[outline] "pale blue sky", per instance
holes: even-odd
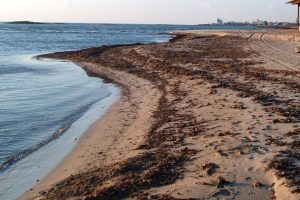
[[[252,21],[258,19],[273,21],[286,21],[295,22],[297,10],[295,6],[283,4],[289,0],[0,0],[0,21],[30,20],[31,21],[58,22],[86,22],[109,23],[151,23],[194,24],[215,22],[217,17],[221,18],[225,21]]]

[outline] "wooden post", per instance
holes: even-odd
[[[298,3],[298,11],[297,24],[299,30],[300,32],[300,22],[298,21],[300,21],[299,17],[299,13],[300,9],[299,11],[300,7],[300,3]]]
[[[298,3],[298,13],[297,22],[298,28],[300,24],[299,21],[299,15],[300,3]]]

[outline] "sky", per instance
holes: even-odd
[[[257,19],[271,21],[283,21],[292,22],[296,21],[297,7],[284,3],[289,0],[0,0],[0,21],[18,21],[22,20],[44,22],[67,22],[100,23],[132,23],[155,24],[199,24],[216,22],[218,17],[226,21],[253,21]]]

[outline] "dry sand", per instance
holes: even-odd
[[[78,146],[50,175],[30,191],[25,194],[21,199],[43,198],[48,199],[65,199],[69,198],[88,199],[269,199],[299,199],[300,157],[299,147],[300,125],[300,56],[294,52],[294,47],[298,46],[298,33],[291,31],[186,31],[178,33],[177,40],[162,44],[117,46],[88,49],[76,52],[50,54],[45,57],[68,59],[85,68],[89,74],[100,76],[120,85],[123,89],[122,99],[112,107],[106,116],[93,125],[87,133],[81,138]]]

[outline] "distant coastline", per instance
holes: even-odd
[[[198,24],[198,26],[215,27],[219,27],[225,29],[227,28],[225,27],[247,27],[259,29],[267,29],[265,28],[274,29],[297,29],[296,25],[292,24],[288,24],[272,25],[255,24],[239,23],[229,23],[219,24],[214,23],[210,24]]]
[[[4,23],[11,24],[38,24],[36,25],[41,24],[65,24],[63,23],[51,23],[39,22],[25,21],[14,21],[10,22],[6,22]]]

